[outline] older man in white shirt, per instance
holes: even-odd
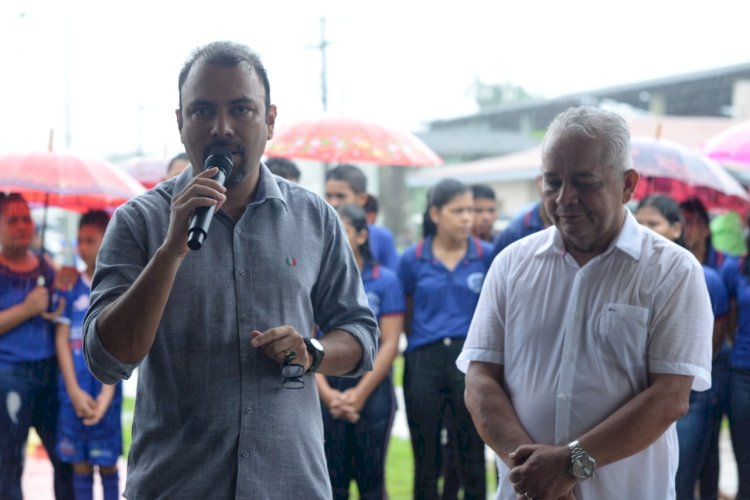
[[[620,116],[594,108],[580,106],[559,114],[550,126],[543,147],[543,203],[555,226],[513,243],[496,258],[488,274],[464,349],[456,363],[466,374],[466,402],[482,438],[498,454],[500,475],[497,499],[533,498],[552,499],[569,496],[580,500],[630,498],[664,500],[675,498],[674,479],[679,458],[674,422],[687,411],[690,391],[710,388],[712,313],[701,266],[690,253],[638,224],[624,205],[629,201],[640,177],[632,167],[629,131]]]

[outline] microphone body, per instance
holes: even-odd
[[[213,205],[205,207],[198,207],[191,218],[188,233],[188,245],[191,250],[199,250],[205,240],[217,206]],[[224,185],[228,176],[231,175],[233,165],[232,160],[232,154],[229,148],[219,147],[212,149],[209,154],[204,163],[204,170],[215,166],[220,169],[213,179]]]

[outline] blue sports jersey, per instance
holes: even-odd
[[[55,355],[53,327],[50,322],[38,315],[27,320],[0,336],[0,363],[17,363],[27,361],[38,361],[51,358]],[[37,280],[43,269],[46,281],[46,285],[49,289],[54,279],[54,272],[49,265],[41,266],[29,272],[19,273],[13,271],[0,263],[0,310],[8,309],[23,302],[31,290],[37,286]],[[54,294],[50,293],[50,302],[54,305]]]
[[[546,228],[541,218],[540,212],[543,208],[540,202],[534,204],[531,208],[518,214],[498,236],[495,241],[492,255],[495,256],[500,253],[503,249],[515,241],[532,234],[533,234]]]
[[[381,265],[394,271],[398,269],[399,256],[395,246],[392,234],[387,228],[375,225],[368,225],[368,238],[371,252],[375,260]]]
[[[704,265],[716,270],[720,269],[726,257],[724,253],[717,251],[713,246],[709,244],[706,251],[705,261],[703,263]]]
[[[403,314],[405,310],[405,302],[401,284],[395,272],[388,268],[380,265],[371,266],[370,264],[366,264],[362,272],[362,277],[364,288],[370,308],[378,321],[384,316],[395,314]]]
[[[729,297],[736,299],[737,309],[737,331],[730,359],[730,366],[734,368],[750,369],[750,278],[741,272],[746,259],[727,256],[720,270],[721,275],[727,286]]]
[[[729,295],[726,284],[717,270],[704,265],[703,268],[710,299],[715,320],[719,319],[728,314],[730,307]]]
[[[72,463],[86,461],[99,465],[112,466],[122,452],[122,443],[120,418],[122,399],[121,384],[117,384],[112,402],[103,418],[95,426],[85,426],[82,421],[76,414],[66,389],[62,374],[59,376],[58,393],[61,406],[58,427],[57,453],[62,461]],[[83,321],[88,308],[92,284],[81,274],[70,291],[63,294],[66,300],[65,312],[58,321],[70,324],[69,344],[71,348],[76,378],[80,387],[94,398],[101,392],[102,384],[93,377],[87,367],[84,356],[82,331]]]
[[[398,274],[406,295],[412,298],[412,320],[406,353],[416,348],[433,343],[447,337],[454,338],[461,338],[466,336],[479,296],[485,275],[493,258],[491,244],[470,236],[466,254],[453,271],[448,270],[443,263],[434,258],[431,248],[432,236],[406,250],[401,258]]]

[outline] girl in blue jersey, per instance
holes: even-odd
[[[52,316],[48,313],[51,296],[47,287],[52,284],[54,275],[52,267],[30,250],[34,229],[29,208],[23,197],[16,193],[5,195],[0,193],[0,458],[0,498],[22,499],[21,480],[26,440],[31,426],[35,428],[47,450],[55,471],[55,498],[72,498],[71,475],[70,467],[60,462],[54,453],[55,436],[58,413],[57,388],[57,373],[53,337]]]
[[[680,454],[675,484],[678,499],[693,498],[696,485],[710,448],[710,437],[714,424],[714,415],[711,402],[712,394],[721,388],[713,386],[709,390],[700,392],[691,391],[689,412],[676,423],[678,436]],[[666,238],[684,247],[685,241],[683,233],[685,225],[680,206],[670,197],[663,195],[653,195],[642,200],[637,207],[635,216],[638,221]],[[717,271],[704,265],[704,273],[714,315],[714,350],[717,355],[726,331],[728,314],[730,305],[727,287]],[[714,495],[717,488],[713,488]]]
[[[386,498],[384,473],[387,445],[395,411],[395,399],[391,377],[391,367],[398,351],[398,339],[403,329],[404,301],[400,284],[394,272],[375,263],[370,252],[366,214],[360,206],[343,204],[338,210],[361,274],[369,305],[378,321],[380,330],[379,348],[372,371],[359,378],[350,378],[316,375],[323,411],[325,438],[325,450],[334,499],[346,499],[349,495],[349,488],[352,478],[356,481],[360,498],[376,500]]]
[[[93,466],[98,466],[105,500],[115,500],[119,498],[119,477],[117,467],[117,460],[122,451],[120,415],[122,397],[120,384],[113,386],[100,384],[89,372],[83,353],[82,326],[88,306],[96,258],[110,217],[103,211],[89,211],[80,218],[78,234],[78,252],[86,267],[70,291],[65,293],[66,307],[64,314],[58,320],[56,330],[56,350],[60,369],[59,396],[61,403],[56,451],[62,461],[73,464],[74,471],[73,482],[76,500],[93,499]]]
[[[444,179],[428,192],[427,209],[424,215],[423,240],[405,251],[399,265],[399,274],[406,296],[406,330],[408,343],[405,353],[404,394],[415,465],[414,498],[438,498],[438,480],[441,458],[441,430],[444,426],[455,448],[460,478],[465,499],[486,497],[484,447],[464,403],[464,375],[456,368],[455,361],[462,349],[492,255],[492,246],[471,236],[473,216],[473,196],[468,187],[454,179]]]
[[[729,418],[732,444],[738,468],[739,487],[736,498],[741,499],[750,498],[750,254],[739,258],[727,257],[720,271],[728,287],[730,296],[733,301],[733,313],[729,316],[736,320],[736,324],[731,324],[729,329],[730,335],[734,333],[734,344],[730,353],[729,410]],[[746,241],[750,243],[750,235]]]

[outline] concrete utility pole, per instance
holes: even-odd
[[[325,37],[325,30],[326,18],[322,17],[320,20],[320,25],[321,29],[320,34],[320,40],[319,49],[321,52],[321,95],[323,111],[327,111],[328,107],[327,100],[327,74],[326,51],[328,44],[328,42]]]

